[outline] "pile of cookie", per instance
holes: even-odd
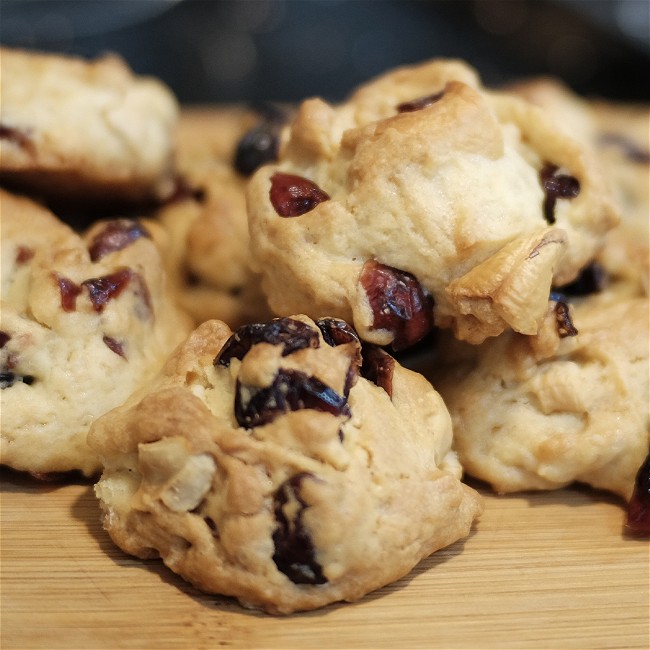
[[[577,481],[619,495],[627,504],[630,531],[650,530],[648,355],[648,107],[586,100],[553,79],[533,79],[498,90],[484,87],[473,68],[460,61],[438,60],[386,72],[335,105],[313,97],[296,106],[180,108],[172,92],[156,79],[138,77],[115,55],[93,61],[3,48],[1,55],[0,202],[2,225],[1,388],[1,463],[41,479],[72,471],[93,478],[104,526],[119,548],[141,558],[160,557],[169,568],[204,591],[234,596],[244,605],[284,614],[360,597],[403,576],[427,555],[467,536],[484,508],[479,493],[462,481],[464,472],[502,492],[557,489]]]

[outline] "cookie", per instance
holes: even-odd
[[[245,326],[234,333],[221,321],[206,321],[180,347],[148,391],[93,423],[88,442],[101,457],[105,469],[96,487],[108,533],[124,551],[143,558],[160,556],[167,566],[203,591],[236,597],[245,606],[280,614],[311,609],[342,600],[352,601],[403,576],[428,554],[466,536],[482,507],[478,494],[460,481],[461,469],[451,448],[451,424],[443,401],[423,377],[400,366],[390,355],[372,346],[361,348],[355,332],[344,322],[333,318],[314,321],[301,315]]]
[[[391,72],[367,84],[338,107],[315,98],[303,102],[283,139],[278,162],[258,169],[248,187],[249,224],[255,269],[261,274],[271,307],[278,315],[303,311],[314,317],[327,313],[350,321],[363,339],[398,350],[409,347],[433,327],[451,328],[457,337],[475,344],[511,328],[529,336],[537,332],[546,310],[550,286],[571,281],[601,246],[606,232],[617,223],[618,215],[588,151],[556,128],[541,109],[508,93],[491,92],[482,87],[474,71],[460,62],[439,60]]]
[[[0,315],[1,421],[1,463],[36,475],[77,470],[89,476],[101,469],[98,458],[86,444],[87,430],[94,419],[122,402],[139,386],[159,370],[168,354],[189,333],[190,320],[175,307],[167,288],[159,254],[145,227],[137,221],[125,219],[96,223],[82,238],[46,209],[28,199],[0,190],[2,241],[2,307]]]
[[[628,284],[632,294],[640,289],[647,294],[649,269],[650,175],[650,105],[615,102],[581,97],[556,78],[535,78],[518,82],[511,90],[542,107],[555,122],[558,127],[590,149],[603,171],[604,180],[610,186],[621,217],[620,225],[607,234],[606,245],[596,256],[615,282]]]
[[[242,139],[254,137],[259,130],[266,127],[270,138],[270,123],[254,111],[240,106],[215,108],[186,108],[181,111],[177,133],[177,167],[184,184],[178,196],[159,211],[158,218],[169,235],[165,258],[178,302],[192,315],[197,324],[216,317],[234,328],[244,324],[272,317],[261,288],[259,276],[251,270],[245,187],[250,166],[260,162],[262,153],[259,148],[242,149],[240,145]]]
[[[176,100],[170,90],[156,79],[136,76],[119,56],[109,55],[91,61],[69,56],[45,54],[2,47],[0,51],[2,92],[0,107],[0,178],[2,182],[48,199],[99,204],[103,201],[124,202],[157,200],[168,195],[173,188],[173,133],[178,111]]]
[[[648,333],[649,309],[647,296],[628,297],[606,291],[583,298],[572,298],[568,315],[566,302],[551,302],[544,327],[537,337],[525,337],[515,333],[505,333],[478,346],[455,343],[441,344],[441,356],[426,374],[443,397],[454,422],[454,445],[467,472],[489,483],[498,492],[557,489],[577,481],[612,492],[626,499],[630,499],[636,474],[649,451]]]

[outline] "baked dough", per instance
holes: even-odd
[[[566,85],[554,78],[532,78],[514,85],[510,90],[539,105],[555,122],[558,128],[580,141],[582,145],[590,149],[603,171],[604,179],[612,190],[621,218],[620,225],[608,233],[606,245],[597,254],[597,260],[606,268],[611,279],[622,290],[627,290],[633,294],[640,290],[647,294],[650,269],[649,241],[650,242],[650,105],[618,102],[584,98],[571,91]]]
[[[537,337],[527,337],[514,333],[505,333],[478,346],[470,346],[456,342],[441,343],[441,355],[426,373],[445,401],[454,422],[454,446],[467,473],[488,482],[498,492],[557,489],[577,481],[630,499],[636,474],[648,453],[649,444],[648,297],[605,292],[572,301],[571,314],[578,335],[561,337],[558,332],[555,302],[551,301],[545,324]]]
[[[156,79],[134,75],[122,59],[114,55],[107,55],[92,61],[70,56],[47,54],[3,47],[0,51],[0,76],[2,87],[0,102],[0,176],[3,182],[12,184],[31,194],[37,193],[47,199],[87,203],[149,201],[166,197],[173,189],[173,135],[178,109],[176,100],[170,90]]]
[[[423,377],[405,369],[379,348],[364,348],[363,355],[356,334],[344,322],[334,319],[312,320],[301,315],[243,327],[234,334],[220,321],[207,321],[198,328],[168,362],[161,376],[143,393],[94,423],[88,441],[101,457],[105,468],[95,489],[104,513],[104,526],[122,550],[143,558],[160,556],[167,566],[202,590],[236,597],[243,605],[282,614],[319,607],[340,600],[352,601],[408,573],[421,559],[467,535],[482,506],[477,492],[460,482],[461,469],[451,447],[451,421],[442,400]]]
[[[315,318],[326,313],[350,321],[364,340],[401,349],[410,346],[434,324],[452,329],[457,337],[475,344],[511,328],[528,336],[536,333],[545,314],[550,287],[571,281],[601,246],[606,232],[617,223],[618,215],[589,151],[557,129],[541,109],[510,94],[483,89],[474,71],[460,62],[439,60],[393,71],[365,85],[338,107],[315,98],[303,102],[283,139],[278,164],[262,167],[253,177],[247,190],[253,264],[261,276],[272,309],[279,315],[304,311]],[[376,279],[366,265],[380,265],[383,275],[393,274],[393,279]],[[410,285],[403,301],[390,294],[395,285]],[[420,323],[405,332],[415,313]]]
[[[168,292],[159,254],[145,226],[134,220],[121,219],[97,223],[81,238],[46,209],[28,199],[0,190],[2,249],[0,333],[1,405],[1,462],[16,469],[41,474],[78,470],[87,475],[100,471],[99,460],[86,444],[87,429],[95,418],[123,402],[133,390],[159,370],[169,353],[189,332],[191,321],[176,308]]]
[[[157,216],[167,234],[164,259],[176,298],[197,324],[209,319],[219,319],[234,327],[271,317],[271,313],[261,289],[259,276],[251,270],[245,191],[247,177],[239,173],[233,165],[236,149],[241,138],[257,126],[261,117],[253,111],[242,106],[215,108],[185,108],[181,111],[176,136],[177,167],[182,183],[178,196],[159,211]]]

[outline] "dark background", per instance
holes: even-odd
[[[497,85],[524,76],[551,74],[561,78],[580,94],[618,99],[650,101],[649,1],[643,0],[151,0],[2,0],[0,7],[0,43],[7,45],[93,57],[107,51],[119,52],[137,73],[155,75],[167,83],[183,103],[295,101],[315,94],[337,102],[361,82],[396,65],[413,63],[434,57],[460,57],[476,67],[487,85]]]

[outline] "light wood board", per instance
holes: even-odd
[[[1,532],[1,649],[52,648],[270,648],[649,648],[649,541],[626,537],[623,532],[624,509],[619,501],[605,494],[577,488],[550,493],[497,497],[485,490],[486,510],[472,535],[422,562],[409,576],[355,603],[331,606],[314,612],[276,618],[241,608],[234,600],[203,595],[155,561],[143,562],[127,556],[114,546],[99,524],[99,511],[90,484],[44,485],[20,474],[4,470],[0,494]]]

